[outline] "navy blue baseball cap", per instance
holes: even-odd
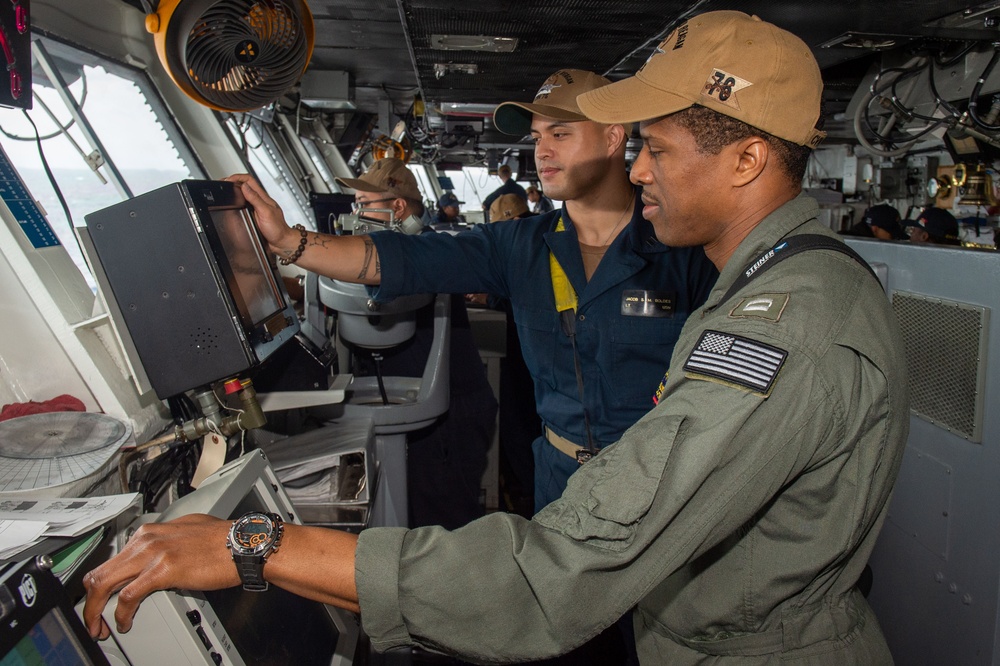
[[[448,192],[443,194],[438,201],[438,205],[440,208],[444,208],[448,206],[453,206],[457,207],[464,202],[459,201],[456,195],[452,192]]]
[[[940,242],[948,241],[953,242],[959,239],[958,223],[955,217],[945,209],[930,207],[921,212],[916,221],[906,220],[906,226],[922,228],[934,240]]]
[[[872,227],[878,227],[888,232],[893,240],[901,240],[906,238],[901,219],[900,213],[894,206],[887,204],[881,204],[870,207],[863,216],[863,221]]]

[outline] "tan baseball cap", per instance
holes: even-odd
[[[737,119],[777,137],[802,145],[815,147],[826,134],[815,129],[820,113],[823,84],[818,65],[808,46],[796,36],[755,16],[736,11],[715,11],[692,17],[675,29],[659,46],[634,76],[582,94],[579,100],[580,109],[591,119],[603,123],[618,123],[648,120],[671,114],[697,104]]]
[[[359,191],[368,192],[387,192],[395,196],[418,201],[422,201],[422,196],[413,173],[406,167],[405,163],[396,158],[386,158],[375,161],[360,178],[348,179],[338,177],[334,180],[342,186]]]
[[[512,219],[529,212],[526,202],[518,194],[512,193],[500,195],[491,205],[489,211],[489,218],[490,222],[497,222]]]
[[[588,120],[577,103],[577,97],[582,93],[610,84],[610,80],[589,71],[574,69],[561,69],[547,78],[536,94],[532,103],[512,102],[504,102],[494,110],[494,123],[498,130],[506,134],[522,136],[529,134],[533,113],[563,121],[581,121]]]

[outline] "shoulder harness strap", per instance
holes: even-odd
[[[734,282],[719,302],[721,304],[727,301],[750,282],[771,267],[783,260],[805,251],[822,249],[835,251],[849,256],[866,269],[871,276],[878,281],[877,277],[870,265],[854,250],[841,241],[827,236],[816,234],[804,234],[791,237],[781,241],[745,268],[738,278]]]

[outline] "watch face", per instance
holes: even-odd
[[[244,516],[235,523],[231,531],[231,537],[232,545],[243,554],[256,554],[264,551],[270,546],[274,539],[276,526],[270,517],[262,513],[252,513]]]

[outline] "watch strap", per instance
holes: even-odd
[[[233,560],[236,565],[244,590],[251,591],[264,591],[268,589],[268,584],[263,575],[263,568],[265,561],[264,555],[249,555],[233,554]]]

